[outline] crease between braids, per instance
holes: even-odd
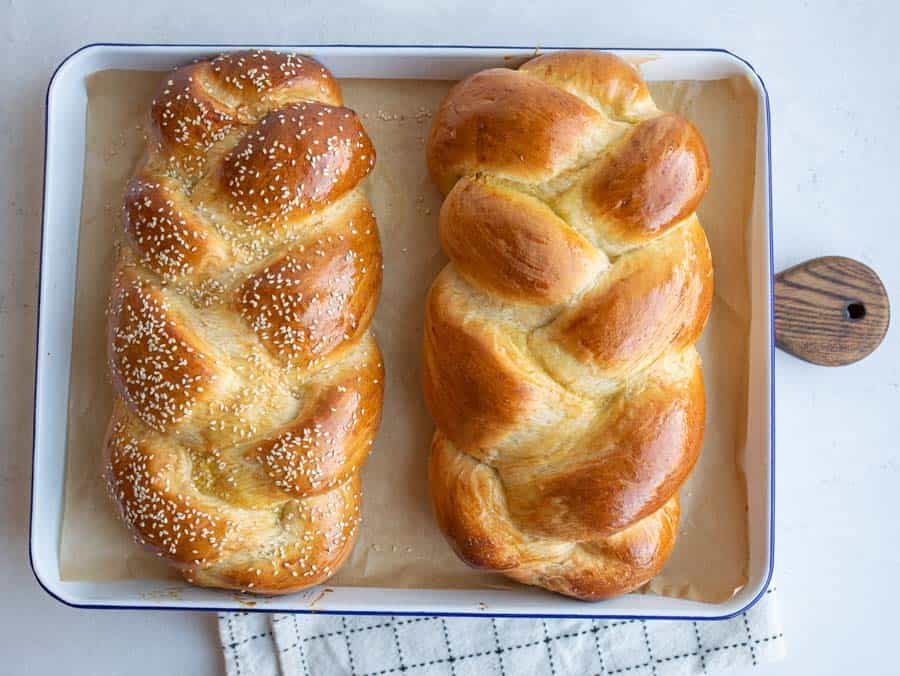
[[[702,439],[705,406],[699,358],[693,345],[706,322],[712,295],[712,271],[707,241],[694,212],[708,185],[708,158],[701,136],[687,120],[657,110],[636,70],[612,55],[573,51],[538,57],[517,70],[483,70],[455,86],[435,117],[427,149],[431,174],[446,196],[439,223],[442,245],[452,262],[437,277],[426,302],[424,394],[436,426],[428,476],[436,519],[453,547],[469,564],[502,572],[515,579],[590,601],[636,589],[658,572],[674,546],[678,520],[678,491],[696,461]]]
[[[116,396],[106,441],[107,483],[125,521],[136,536],[196,584],[271,593],[287,593],[319,583],[335,572],[349,553],[358,532],[361,494],[359,473],[380,422],[383,387],[382,357],[369,328],[381,286],[381,249],[374,214],[359,185],[374,165],[374,149],[354,112],[342,107],[338,84],[319,63],[293,54],[253,51],[225,55],[179,68],[165,78],[151,109],[147,155],[126,190],[121,217],[125,239],[119,251],[108,310],[108,356]]]

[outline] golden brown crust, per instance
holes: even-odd
[[[166,78],[152,108],[148,155],[125,192],[122,216],[125,239],[119,253],[108,310],[108,353],[116,401],[106,440],[108,486],[122,516],[138,540],[162,556],[196,584],[266,593],[288,593],[321,582],[334,573],[349,553],[358,532],[361,500],[359,474],[380,423],[383,388],[382,359],[369,327],[381,287],[381,250],[375,218],[359,185],[374,164],[374,150],[355,113],[341,106],[338,84],[322,66],[305,57],[252,50],[182,67]]]
[[[354,211],[348,218],[354,226],[345,233],[328,233],[282,252],[276,258],[266,260],[240,287],[237,294],[238,311],[269,351],[286,364],[307,368],[314,366],[343,344],[358,341],[359,334],[367,329],[374,311],[381,283],[381,249],[374,218],[369,208],[365,207]]]
[[[220,55],[209,62],[208,70],[213,82],[246,105],[262,104],[272,106],[289,96],[293,100],[303,99],[320,101],[333,105],[340,105],[342,101],[340,89],[336,80],[326,68],[311,58],[292,53],[252,50],[244,50]]]
[[[253,50],[224,55],[210,61],[203,61],[179,68],[164,79],[151,108],[151,140],[159,157],[191,182],[204,173],[213,148],[246,125],[256,122],[259,112],[279,107],[285,101],[317,100],[333,105],[340,105],[341,99],[337,83],[328,71],[314,60],[302,56],[264,51]]]
[[[571,228],[540,200],[515,190],[474,178],[462,178],[452,189],[442,205],[439,222],[442,247],[464,276],[473,284],[511,301],[546,304],[554,304],[564,301],[591,281],[605,263],[607,259],[576,231]]]
[[[636,68],[612,54],[588,51],[560,52],[543,55],[530,60],[520,67],[519,71],[533,76],[542,81],[575,94],[593,106],[604,110],[609,116],[631,121],[657,111],[647,87]]]
[[[584,200],[594,223],[603,225],[603,240],[621,246],[642,244],[664,233],[695,211],[708,187],[709,171],[707,151],[700,134],[690,122],[676,115],[664,114],[639,123],[622,144],[611,153],[600,169],[584,186]]]
[[[358,536],[361,484],[357,472],[348,481],[325,493],[304,499],[285,502],[271,520],[254,526],[265,533],[270,541],[278,543],[262,556],[241,556],[239,551],[235,563],[215,563],[191,569],[186,575],[191,582],[199,585],[268,594],[286,594],[321,583],[333,575],[349,554]]]
[[[456,449],[438,430],[433,439],[429,464],[429,484],[435,518],[456,553],[471,566],[500,572],[526,584],[536,585],[585,600],[600,600],[636,589],[657,574],[674,546],[679,514],[678,494],[674,494],[661,508],[610,537],[580,542],[552,540],[526,534],[514,522],[505,503],[505,492],[489,466]]]
[[[171,306],[160,289],[138,275],[134,266],[126,264],[119,267],[114,279],[108,310],[108,359],[114,387],[133,413],[154,430],[164,432],[187,417],[199,400],[207,399],[214,394],[213,388],[218,376],[210,348],[202,339]]]
[[[158,175],[151,177],[136,176],[127,186],[123,203],[123,228],[130,245],[138,255],[141,264],[169,280],[196,273],[203,274],[209,267],[226,265],[227,250],[216,232],[207,227],[203,217],[198,214],[173,178]]]
[[[229,526],[227,519],[208,509],[199,501],[192,501],[192,496],[183,494],[178,488],[178,483],[170,480],[170,475],[183,476],[186,469],[181,455],[170,453],[165,444],[142,441],[129,433],[129,416],[121,405],[115,404],[106,444],[107,456],[107,478],[111,493],[116,500],[126,523],[139,525],[138,539],[172,560],[182,562],[186,566],[196,561],[212,561],[220,556]]]
[[[370,171],[375,161],[374,149],[356,114],[349,109],[310,101],[287,105],[270,112],[232,148],[222,163],[219,188],[227,197],[232,211],[238,218],[256,223],[282,223],[292,218],[300,218],[322,209],[357,185]]]
[[[362,378],[357,370],[348,371],[342,376],[331,381],[311,406],[288,425],[262,441],[249,452],[251,457],[260,462],[273,484],[285,492],[298,497],[318,494],[344,482],[356,472],[368,454],[381,419],[381,407],[372,404],[383,400],[384,371],[376,351],[372,353],[366,368],[366,377]]]
[[[528,416],[529,411],[547,399],[541,384],[522,376],[511,351],[498,347],[487,332],[479,327],[468,325],[454,313],[452,290],[447,282],[448,275],[442,274],[434,283],[428,297],[425,324],[423,377],[425,401],[437,425],[461,447],[471,450],[498,442],[515,422]]]
[[[711,306],[713,279],[708,243],[699,222],[694,217],[670,237],[664,238],[617,260],[593,288],[576,304],[564,310],[550,323],[532,333],[532,348],[550,372],[569,386],[578,389],[585,387],[591,378],[621,379],[660,357],[665,351],[695,342],[703,329]]]
[[[203,85],[204,79],[208,66],[204,61],[175,70],[163,83],[151,107],[150,138],[155,141],[156,150],[168,164],[187,176],[190,181],[205,172],[207,155],[217,143],[225,139],[241,122],[237,106],[213,96]]]
[[[695,350],[691,346],[685,354],[676,353],[648,371],[644,380],[632,384],[611,397],[588,431],[574,446],[558,451],[542,462],[535,462],[524,468],[499,465],[498,471],[506,491],[511,517],[528,533],[556,539],[582,542],[612,535],[661,508],[683,483],[699,455],[705,411],[703,380]]]
[[[707,240],[694,213],[709,183],[708,156],[700,134],[686,119],[658,112],[636,70],[613,55],[577,52],[541,56],[515,71],[495,69],[471,76],[452,89],[436,115],[427,152],[433,178],[447,195],[440,217],[441,242],[451,262],[434,282],[426,307],[423,367],[425,399],[437,427],[430,457],[429,480],[436,519],[456,552],[471,565],[501,571],[512,578],[586,600],[606,598],[636,589],[659,571],[674,546],[679,515],[678,491],[697,460],[703,436],[706,403],[699,357],[693,345],[707,320],[712,298],[712,268]]]
[[[432,176],[442,191],[447,193],[459,177],[483,172],[503,178],[535,182],[546,181],[576,162],[593,126],[602,124],[602,117],[589,106],[573,95],[540,81],[506,69],[492,69],[477,73],[454,86],[435,117],[428,141],[427,160]]]

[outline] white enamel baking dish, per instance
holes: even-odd
[[[747,485],[749,524],[749,583],[725,603],[710,604],[653,595],[632,594],[600,603],[585,603],[530,588],[488,591],[331,587],[326,595],[317,588],[286,597],[258,599],[252,608],[232,594],[175,584],[161,590],[159,581],[145,580],[99,583],[61,581],[59,567],[59,546],[63,512],[66,435],[79,224],[85,146],[86,78],[95,71],[107,69],[165,69],[236,47],[232,45],[142,45],[96,44],[79,49],[59,65],[49,84],[46,101],[45,174],[34,424],[30,556],[33,572],[44,590],[62,602],[76,607],[279,611],[354,614],[391,614],[722,619],[747,609],[763,594],[772,574],[774,522],[774,437],[772,212],[769,103],[764,84],[748,62],[724,50],[603,49],[631,57],[650,57],[641,68],[646,80],[715,79],[744,74],[755,90],[759,105],[750,271],[752,311],[746,446],[743,461]],[[459,79],[479,69],[507,65],[510,57],[530,57],[533,47],[460,47],[303,45],[276,47],[314,55],[338,77],[370,78]]]

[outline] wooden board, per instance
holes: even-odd
[[[811,260],[779,273],[775,280],[775,337],[777,346],[793,355],[813,363],[829,366],[846,365],[862,359],[878,347],[887,332],[890,314],[888,297],[881,280],[871,268],[853,259],[837,256],[828,256]]]

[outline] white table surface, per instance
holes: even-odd
[[[62,606],[38,588],[27,562],[35,308],[41,198],[44,91],[53,67],[75,48],[93,41],[156,42],[387,43],[510,44],[661,47],[726,47],[750,60],[766,80],[773,104],[776,268],[782,269],[813,256],[837,253],[857,258],[874,267],[900,305],[900,219],[892,206],[900,193],[900,74],[895,38],[900,12],[894,3],[810,2],[694,2],[691,10],[676,2],[564,2],[483,3],[452,0],[352,3],[253,0],[204,3],[171,0],[137,3],[102,0],[92,3],[5,0],[0,11],[0,203],[4,211],[0,249],[0,418],[0,648],[4,673],[53,674],[214,674],[222,670],[213,615],[176,612],[79,611]],[[896,639],[900,587],[885,584],[886,577],[900,572],[900,328],[895,326],[880,349],[862,363],[838,369],[815,367],[779,353],[777,360],[777,512],[776,575],[789,653],[787,661],[753,672],[770,675],[812,673],[897,674]]]

